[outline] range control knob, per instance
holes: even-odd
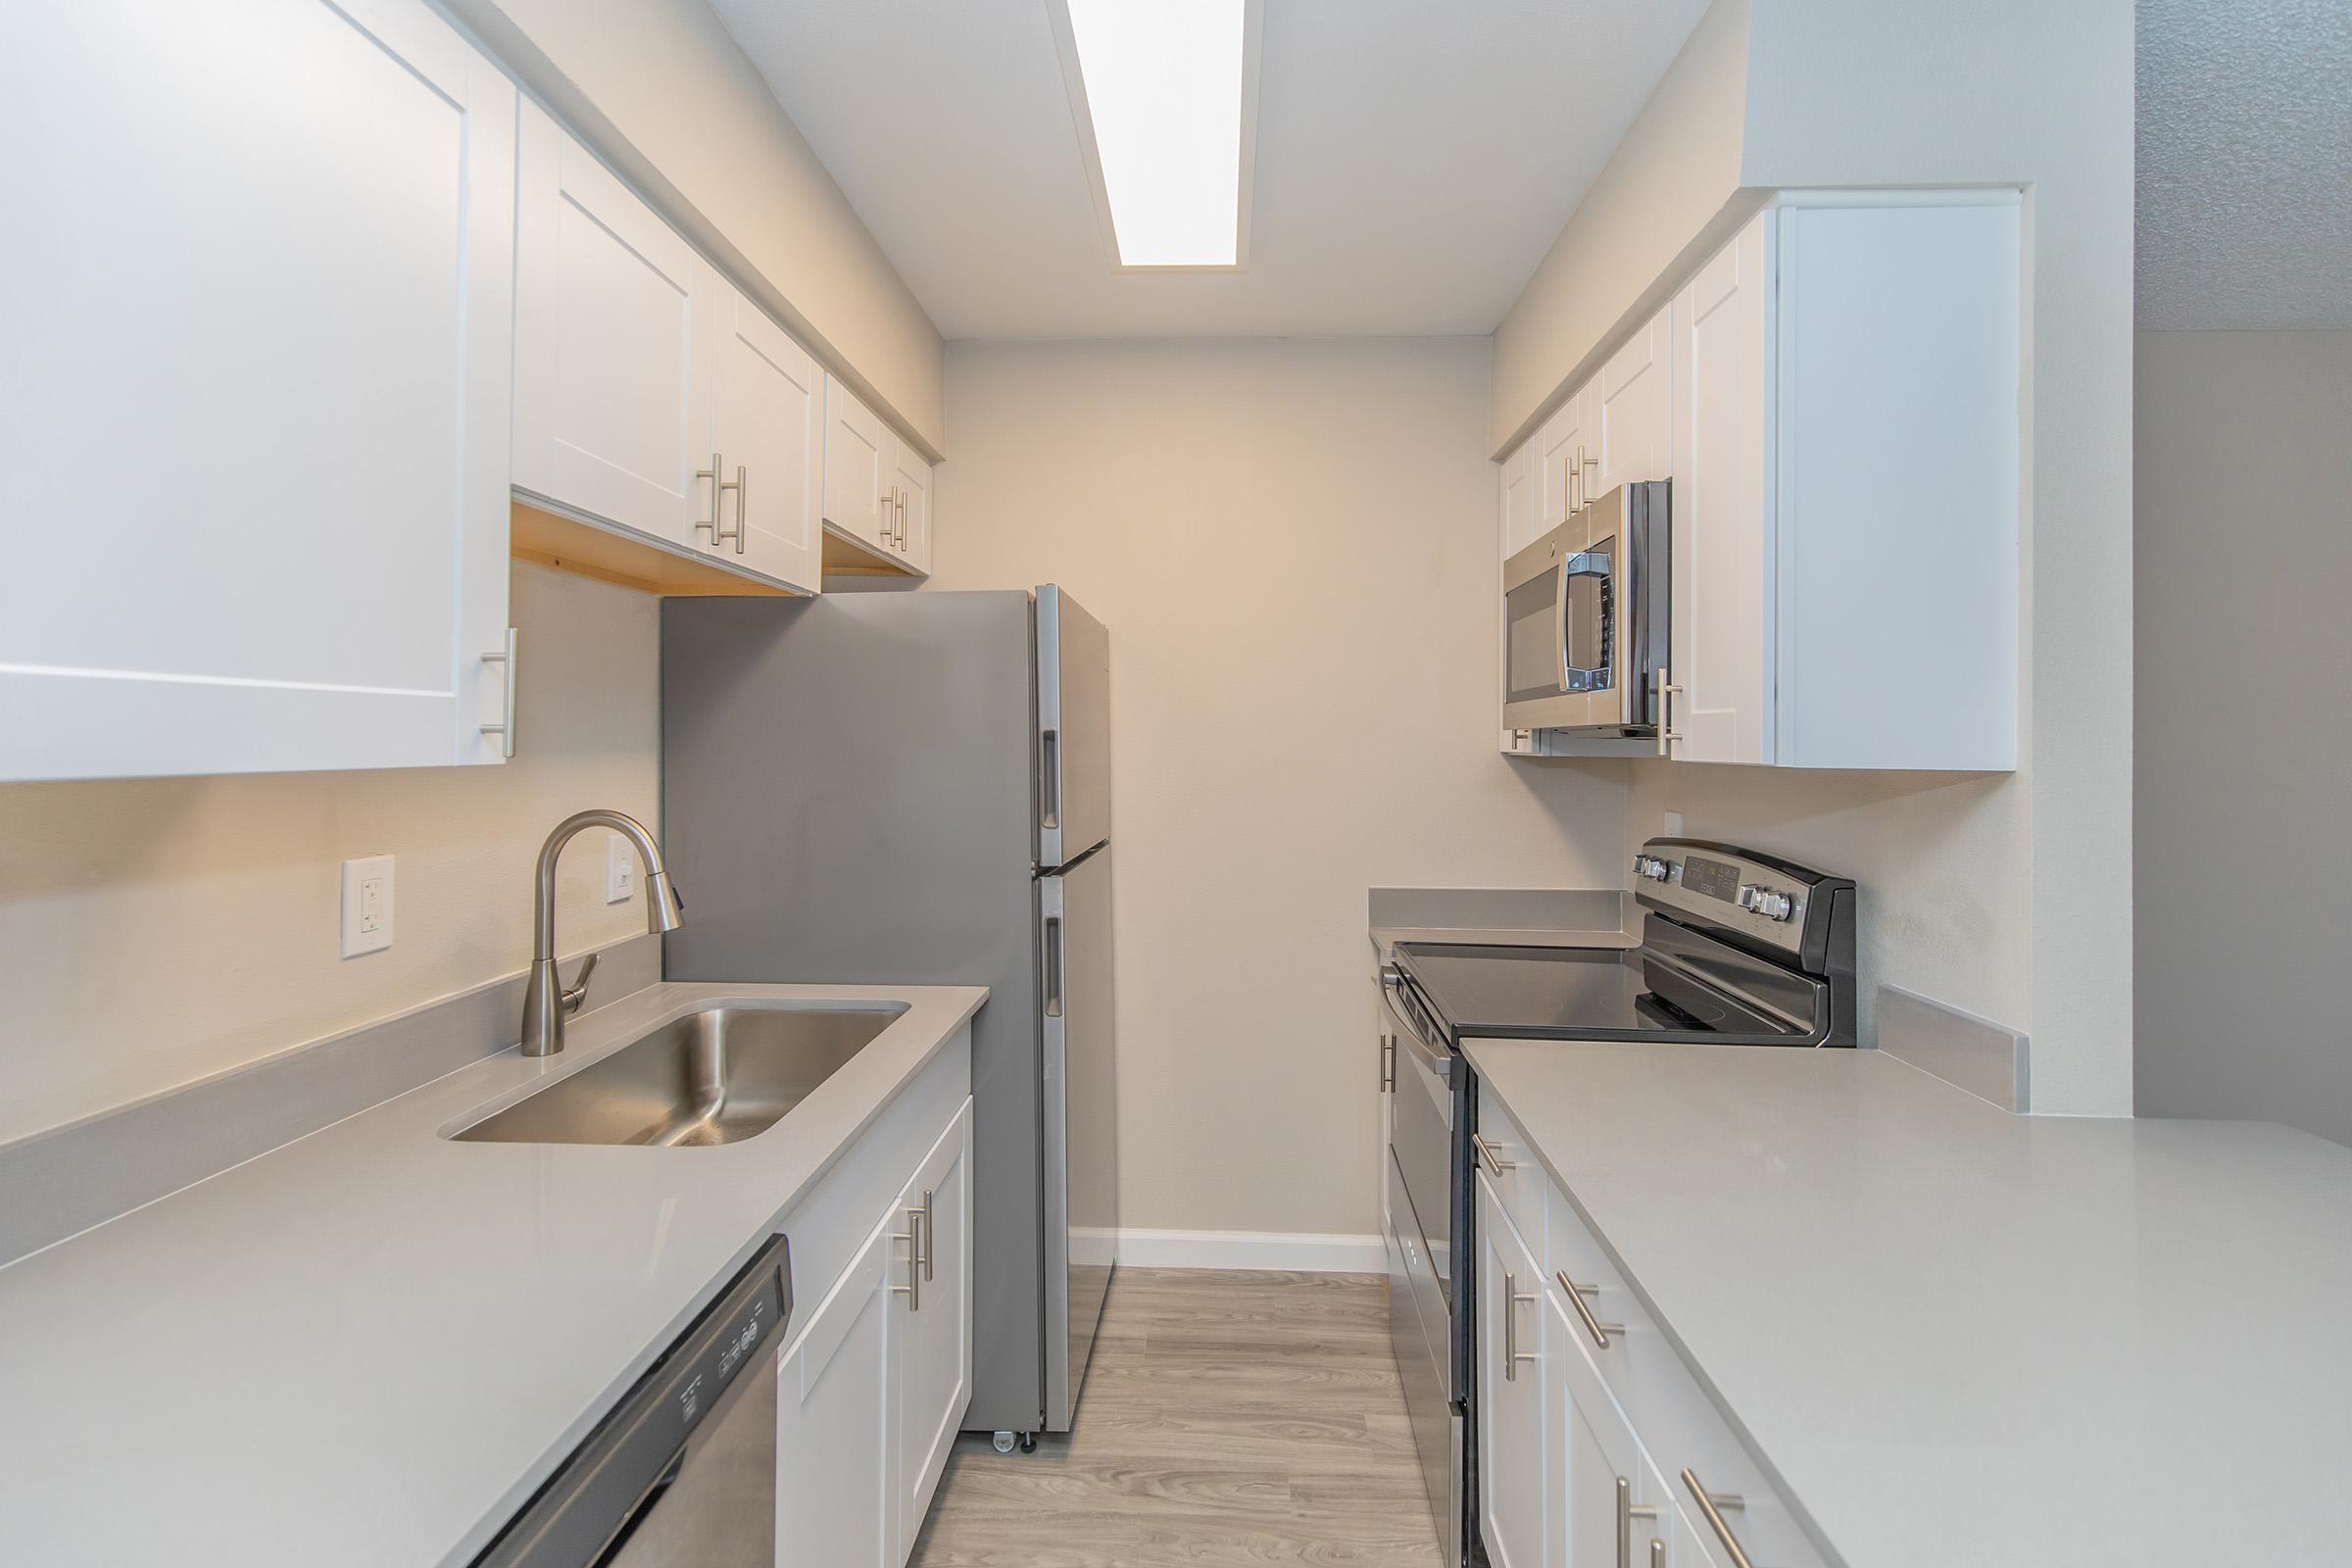
[[[1657,858],[1643,854],[1634,857],[1633,868],[1636,875],[1649,880],[1661,882],[1668,880],[1670,873],[1669,862]]]
[[[1788,894],[1752,884],[1740,886],[1738,896],[1739,906],[1775,922],[1787,922],[1793,914],[1794,903]]]

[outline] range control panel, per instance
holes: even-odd
[[[1851,885],[1840,879],[1754,857],[1728,846],[1686,840],[1660,839],[1648,841],[1633,858],[1631,886],[1641,901],[1699,918],[1714,925],[1757,937],[1793,952],[1802,949],[1810,912],[1827,887]]]

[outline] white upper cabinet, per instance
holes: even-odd
[[[928,573],[931,554],[931,464],[844,384],[828,374],[826,381],[825,467],[823,519],[837,534],[857,542],[888,567],[914,574]]]
[[[1672,305],[1674,413],[1671,465],[1671,597],[1670,672],[1673,682],[1671,756],[1691,761],[1747,762],[1769,761],[1771,670],[1766,421],[1768,417],[1774,214],[1765,213],[1702,270]]]
[[[13,150],[0,184],[8,215],[0,377],[0,778],[19,780],[497,762],[505,714],[505,651],[515,90],[419,0],[244,0],[198,6],[78,0],[13,8],[0,63],[0,138]]]
[[[1504,555],[1620,483],[1671,479],[1666,754],[1680,760],[1850,769],[2004,771],[2016,767],[2019,707],[2021,239],[2016,192],[1784,192],[1696,271],[1504,466],[1505,478],[1533,464],[1540,511],[1532,532],[1503,518]],[[1623,746],[1561,732],[1504,746],[1544,756]]]
[[[1585,501],[1585,481],[1592,474],[1587,459],[1596,467],[1598,460],[1597,442],[1588,423],[1590,387],[1580,387],[1540,428],[1532,442],[1533,511],[1523,535],[1505,541],[1505,557],[1563,523]]]
[[[837,378],[827,375],[825,390],[825,461],[823,521],[875,551],[885,549],[885,514],[891,483],[889,472],[891,443],[880,417]]]
[[[532,496],[670,545],[692,545],[715,502],[709,481],[696,477],[712,456],[709,375],[697,375],[698,340],[715,340],[721,280],[660,217],[534,104],[523,107],[518,225],[514,485]]]
[[[1669,350],[1671,313],[1663,308],[1608,361],[1587,393],[1593,427],[1587,475],[1597,475],[1586,499],[1595,498],[1621,485],[1669,478],[1671,411]]]
[[[1535,539],[1541,531],[1534,447],[1525,445],[1502,463],[1500,476],[1500,515],[1505,559]]]
[[[823,382],[814,359],[547,115],[526,104],[521,131],[514,487],[527,497],[614,532],[789,587],[813,589],[818,582],[817,514],[822,472]]]
[[[2016,767],[2019,698],[2020,212],[2013,192],[1788,194],[1746,227],[1678,299],[1674,522],[1673,757],[1839,768],[1999,771]]]
[[[718,296],[711,455],[721,488],[711,527],[698,530],[698,542],[765,576],[793,585],[814,587],[820,576],[818,530],[823,469],[824,375],[814,360],[732,284],[713,276],[709,282]]]
[[[908,570],[928,574],[931,563],[931,496],[932,465],[903,439],[893,439],[892,482],[898,514],[897,546]]]

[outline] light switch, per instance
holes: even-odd
[[[388,949],[394,941],[395,894],[394,857],[384,856],[345,860],[341,868],[341,954],[346,958]]]
[[[617,833],[608,837],[606,879],[606,898],[609,905],[622,903],[633,897],[637,883],[637,860],[632,846]]]

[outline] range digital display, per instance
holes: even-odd
[[[1685,890],[1735,904],[1740,884],[1739,874],[1735,866],[1690,855],[1684,863],[1681,885]]]

